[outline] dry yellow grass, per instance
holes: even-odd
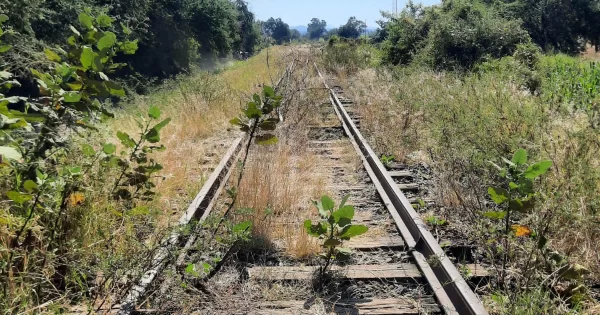
[[[408,163],[426,163],[434,167],[439,178],[436,188],[438,205],[446,211],[434,213],[439,216],[450,215],[449,220],[458,225],[465,235],[469,235],[484,248],[489,237],[485,229],[477,233],[483,212],[490,210],[482,201],[487,195],[487,186],[494,183],[495,170],[489,166],[489,161],[500,161],[519,148],[527,148],[532,161],[551,159],[554,164],[551,170],[537,186],[542,194],[534,212],[522,216],[523,223],[537,228],[546,213],[551,217],[548,235],[549,247],[566,256],[570,262],[582,264],[592,271],[586,280],[597,283],[600,278],[600,227],[597,223],[600,218],[594,208],[600,189],[597,170],[600,163],[597,131],[590,126],[590,114],[582,112],[566,115],[550,111],[540,98],[525,92],[512,83],[503,81],[493,74],[457,77],[451,73],[435,73],[425,69],[404,68],[396,70],[397,80],[385,72],[381,73],[368,69],[348,78],[346,93],[359,104],[362,128],[378,153],[395,155],[396,159]],[[514,264],[527,258],[526,253],[514,256]]]
[[[232,130],[229,120],[237,115],[242,103],[246,101],[250,95],[258,90],[258,84],[269,83],[272,77],[278,77],[284,68],[282,59],[284,55],[283,48],[276,47],[269,50],[270,65],[266,66],[267,54],[266,50],[246,61],[235,62],[219,74],[202,73],[189,77],[184,77],[169,83],[150,96],[137,98],[131,105],[125,105],[127,109],[119,113],[117,119],[113,120],[109,129],[112,136],[119,130],[135,135],[139,133],[135,120],[137,113],[145,113],[150,106],[157,106],[161,109],[163,118],[170,117],[172,122],[161,131],[161,143],[167,147],[167,151],[154,155],[164,168],[161,174],[165,179],[158,182],[159,202],[157,206],[164,216],[163,223],[176,221],[188,205],[212,171],[212,167],[217,165],[222,155],[229,147],[233,139],[240,135],[238,131]]]

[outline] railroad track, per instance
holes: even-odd
[[[351,99],[345,97],[342,89],[327,80],[318,72],[329,94],[329,101],[320,107],[319,124],[311,127],[307,150],[314,152],[327,180],[327,188],[338,201],[345,195],[350,195],[349,201],[356,209],[355,222],[369,226],[369,233],[344,245],[354,250],[351,260],[344,264],[335,265],[332,269],[336,275],[336,286],[322,290],[318,295],[322,302],[322,310],[318,313],[354,314],[487,314],[483,306],[444,250],[440,246],[413,208],[411,204],[427,198],[422,194],[423,186],[410,180],[416,175],[408,169],[386,169],[360,133],[360,116],[352,109],[354,105]],[[240,138],[235,141],[180,222],[184,224],[194,219],[202,221],[207,217],[224,187],[239,156],[244,139]],[[276,283],[312,283],[317,265],[304,265],[299,262],[278,262],[255,261],[245,264],[245,275],[241,281]],[[315,314],[315,298],[268,301],[257,301],[256,308],[238,314]],[[130,292],[121,307],[121,314],[135,313],[135,306],[144,295],[145,291],[164,266],[169,251],[165,251],[155,257],[156,265],[161,267],[150,269]],[[487,276],[485,271],[475,265],[463,265],[475,279]],[[170,247],[183,245],[179,235],[173,235],[168,242]],[[410,192],[410,198],[406,197],[403,191]],[[184,259],[180,255],[178,263]],[[187,242],[189,246],[193,236]]]

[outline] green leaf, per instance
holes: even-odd
[[[107,143],[103,145],[103,152],[108,155],[110,155],[116,152],[116,147],[115,145],[110,143]]]
[[[323,207],[324,206],[320,203],[315,201],[313,201],[313,203],[317,209],[319,213],[320,216],[324,218],[328,216],[328,214]]]
[[[258,105],[254,102],[250,102],[247,107],[244,113],[247,118],[252,119],[259,118],[262,116],[262,112],[258,107]]]
[[[101,56],[97,54],[95,54],[92,65],[92,69],[97,72],[102,72],[104,69],[103,61]]]
[[[505,202],[509,200],[510,197],[508,192],[505,189],[501,188],[489,187],[488,189],[488,193],[491,198],[496,204],[500,205]]]
[[[202,263],[203,268],[203,272],[206,274],[209,274],[211,269],[212,269],[211,265],[205,262]]]
[[[121,85],[115,82],[111,81],[106,81],[105,84],[108,89],[109,89],[109,93],[114,96],[123,97],[125,96],[125,91]]]
[[[279,121],[279,119],[275,118],[270,118],[263,121],[259,124],[259,128],[263,130],[267,130],[271,131],[276,129],[277,124]]]
[[[75,81],[66,84],[71,90],[75,91],[79,91],[83,87],[83,83],[80,81]]]
[[[343,254],[348,255],[352,254],[352,250],[349,248],[340,247],[336,248],[336,252],[337,250],[338,252]]]
[[[88,29],[88,30],[92,30],[93,28],[93,21],[91,17],[87,14],[82,12],[83,13],[80,13],[78,18],[81,25]]]
[[[32,199],[32,195],[28,194],[26,194],[14,191],[8,191],[6,194],[6,195],[9,199],[22,206],[24,203]]]
[[[6,52],[12,48],[12,45],[0,45],[0,53],[2,53]]]
[[[90,47],[84,47],[83,49],[80,57],[80,61],[85,71],[91,68],[94,60],[95,55],[96,55]]]
[[[513,156],[512,161],[515,165],[523,165],[527,163],[528,158],[527,151],[523,149],[520,149],[516,151]]]
[[[103,34],[105,35],[100,38],[96,44],[97,48],[100,50],[108,49],[113,47],[116,43],[117,42],[117,38],[115,34],[111,32],[106,32]]]
[[[349,205],[340,208],[336,211],[333,212],[332,215],[334,218],[336,223],[340,222],[340,219],[343,218],[350,220],[352,220],[354,216],[355,212],[354,207]]]
[[[349,238],[361,235],[367,232],[369,228],[363,225],[349,225],[344,228],[341,233],[338,237],[342,239],[349,239]]]
[[[167,118],[165,119],[153,127],[153,129],[157,129],[155,130],[159,131],[170,123],[171,119],[172,118]]]
[[[256,136],[256,143],[259,145],[272,145],[277,144],[279,140],[278,139],[275,135],[271,134],[263,134],[265,135]]]
[[[311,220],[307,220],[304,222],[304,226],[307,233],[312,236],[317,237],[326,233],[328,228],[324,227],[320,222],[315,225],[312,224]]]
[[[247,221],[236,224],[233,228],[232,231],[237,234],[245,232],[252,226],[252,222],[250,221]]]
[[[78,166],[74,166],[76,167],[69,168],[68,170],[71,175],[78,175],[82,172],[82,168]]]
[[[81,96],[79,93],[75,92],[68,92],[64,94],[64,101],[68,103],[73,103],[78,102],[81,100]]]
[[[47,47],[44,51],[45,54],[47,58],[51,61],[58,62],[62,62],[62,58],[56,53],[50,49],[48,48]]]
[[[79,37],[81,36],[81,34],[76,28],[71,25],[69,25],[71,31]],[[73,36],[73,42],[72,44],[75,44],[75,39]],[[71,41],[69,41],[70,45],[71,43]]]
[[[347,195],[346,195],[343,197],[341,202],[339,206],[340,208],[344,207],[346,203],[350,196],[348,193]]]
[[[255,93],[254,95],[253,93],[253,99],[255,103],[255,104],[259,105],[262,104],[262,101],[259,95]]]
[[[159,119],[161,114],[161,112],[159,108],[155,106],[153,106],[149,108],[148,112],[148,116],[154,119]]]
[[[146,206],[139,206],[127,211],[127,213],[125,214],[132,216],[139,216],[148,215],[150,212],[148,207]]]
[[[275,92],[273,88],[270,86],[265,86],[264,85],[263,90],[264,95],[270,98],[275,96]]]
[[[514,199],[509,201],[509,208],[512,210],[522,212],[526,212],[530,210],[534,207],[535,201],[532,199],[520,200],[522,199]]]
[[[329,197],[325,195],[324,194],[321,198],[321,203],[325,211],[330,211],[334,209],[335,205],[334,201]]]
[[[325,241],[323,245],[325,247],[334,247],[338,246],[342,244],[341,241],[334,239],[329,239]]]
[[[235,118],[234,118],[229,121],[230,123],[230,124],[238,126],[245,126],[246,124],[242,122],[243,121],[239,118],[237,117]]]
[[[27,180],[23,185],[23,187],[26,191],[30,193],[34,191],[38,190],[38,186],[35,182],[31,180]]]
[[[567,280],[576,280],[580,279],[585,275],[590,273],[590,270],[579,264],[567,264],[558,270],[557,272],[559,276],[560,277]]]
[[[129,55],[135,54],[135,53],[138,49],[138,41],[137,39],[133,41],[128,41],[124,42],[121,46],[121,50],[122,50],[124,54]]]
[[[97,16],[96,20],[97,24],[101,27],[108,27],[112,25],[113,19],[109,16],[105,14],[100,14],[102,15]]]
[[[521,194],[525,194],[525,195],[534,193],[534,188],[533,186],[534,184],[532,179],[524,178],[523,178],[519,180],[518,190]]]
[[[487,212],[483,213],[484,216],[489,218],[492,219],[502,219],[506,217],[507,213],[506,211],[497,212],[491,211],[492,212]]]
[[[150,129],[143,137],[151,143],[158,143],[160,140],[160,136],[159,131],[153,128],[154,129]]]
[[[1,70],[3,71],[0,71],[0,79],[5,80],[7,80],[13,77],[13,74],[9,72],[5,71]]]
[[[0,14],[0,23],[3,23],[9,20],[9,17],[5,14]]]
[[[117,137],[121,142],[123,145],[129,148],[131,148],[135,147],[136,143],[128,134],[120,131],[117,132]]]
[[[199,276],[199,273],[195,271],[195,267],[194,264],[190,263],[186,266],[185,273],[195,277]]]
[[[23,156],[14,148],[6,146],[0,146],[0,154],[1,158],[0,161],[4,159],[11,160],[20,160]]]
[[[85,156],[90,157],[94,156],[96,153],[94,149],[91,145],[87,144],[83,144],[81,148],[82,152]]]
[[[549,160],[545,160],[547,161],[542,161],[530,166],[524,174],[525,177],[530,179],[534,179],[544,174],[549,170],[553,163]]]
[[[125,24],[121,22],[120,24],[122,28],[124,34],[129,35],[132,33],[131,31]]]

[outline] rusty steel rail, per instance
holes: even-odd
[[[342,124],[345,131],[362,160],[367,171],[392,217],[401,235],[404,239],[413,257],[432,289],[436,298],[446,314],[455,314],[484,315],[488,314],[479,298],[474,293],[423,222],[406,197],[400,190],[379,159],[355,125],[340,101],[335,91],[331,89],[315,63],[315,68],[329,92],[331,101],[336,113]]]

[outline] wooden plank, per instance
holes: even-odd
[[[419,190],[420,186],[419,184],[415,183],[410,183],[406,184],[397,184],[398,188],[401,190]]]
[[[411,177],[414,175],[409,171],[388,171],[388,173],[391,177],[395,178],[402,177]]]
[[[379,237],[368,237],[356,239],[351,239],[345,246],[356,249],[360,249],[365,250],[370,249],[385,248],[404,247],[404,243],[403,239],[399,236],[383,236]]]
[[[385,264],[383,265],[354,265],[341,267],[339,266],[333,266],[331,270],[340,272],[340,276],[347,279],[395,279],[400,278],[417,279],[422,276],[416,266],[412,264]],[[248,268],[249,277],[259,280],[308,280],[312,278],[318,267],[314,266],[273,266],[271,267],[256,267]]]
[[[410,314],[437,313],[441,311],[432,297],[422,297],[418,301],[408,298],[365,299],[346,299],[338,301],[334,303],[315,303],[315,301],[283,301],[271,302],[261,305],[261,310],[251,314],[311,314],[326,312],[323,314],[364,314],[375,315],[398,314]],[[321,312],[316,311],[321,309]]]

